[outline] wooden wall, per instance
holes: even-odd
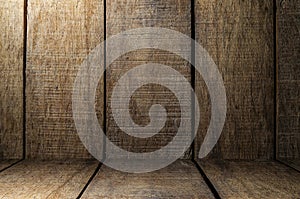
[[[82,1],[63,1],[51,0],[47,1],[37,0],[30,0],[28,7],[28,34],[27,57],[27,86],[26,90],[27,100],[27,136],[27,158],[53,159],[74,158],[87,158],[91,157],[79,139],[75,127],[72,115],[72,92],[74,81],[80,65],[90,51],[103,41],[103,2],[86,0]],[[103,109],[98,115],[102,118]],[[98,95],[102,99],[103,93]]]
[[[298,160],[298,167],[300,167],[300,114],[299,116],[300,108],[300,86],[299,88],[300,80],[300,31],[300,2],[296,0],[285,0],[283,1],[278,1],[277,27],[278,35],[277,41],[278,49],[278,91],[278,114],[277,151],[277,155],[279,159],[285,159],[291,161]]]
[[[268,159],[273,158],[274,117],[274,101],[273,97],[274,93],[273,73],[274,69],[273,54],[274,50],[273,37],[273,5],[271,0],[255,0],[251,1],[231,0],[220,1],[218,0],[196,0],[195,10],[196,20],[196,39],[211,55],[218,67],[223,77],[227,95],[227,116],[225,125],[220,140],[210,156],[219,158],[230,159]],[[210,107],[209,96],[204,82],[198,73],[196,76],[196,90],[200,105],[201,111],[201,122],[196,143],[196,156],[199,150],[199,147],[206,133],[210,118]]]
[[[1,82],[0,87],[0,159],[18,159],[22,158],[23,152],[23,85],[23,37],[23,7],[24,5],[22,1],[7,0],[9,1],[1,1],[0,6],[0,78]]]
[[[72,116],[71,98],[74,80],[80,65],[91,50],[104,40],[104,23],[106,23],[106,37],[108,37],[129,29],[141,27],[164,27],[179,31],[191,37],[191,0],[156,1],[112,0],[106,1],[106,22],[104,20],[104,1],[90,1],[30,0],[28,7],[28,21],[26,87],[27,102],[26,111],[26,140],[27,158],[55,159],[72,158],[91,158],[77,136]],[[273,3],[269,0],[244,1],[240,0],[195,0],[195,11],[196,39],[211,55],[218,66],[223,77],[227,93],[228,103],[227,120],[220,140],[210,156],[228,159],[272,159],[274,152],[274,80]],[[133,96],[131,104],[131,115],[138,124],[145,125],[149,119],[146,115],[151,104],[158,103],[165,105],[171,116],[161,134],[150,140],[135,139],[122,133],[111,117],[110,96],[117,79],[130,69],[140,64],[152,62],[170,65],[190,80],[191,76],[189,64],[173,54],[157,50],[141,50],[124,55],[114,62],[107,72],[107,110],[106,114],[107,134],[116,144],[130,151],[144,152],[154,150],[168,143],[176,131],[176,121],[180,116],[178,103],[174,95],[164,88],[156,85],[150,85],[143,87]],[[0,85],[1,95],[0,108],[1,118],[0,157],[20,157],[22,149],[22,97],[23,8],[21,2],[5,1],[1,6],[1,14],[11,20],[1,19],[1,29],[6,34],[1,34],[1,68],[1,76],[7,83]],[[209,96],[200,74],[196,74],[196,88],[201,111],[201,122],[196,143],[196,156],[203,138],[210,118]],[[282,53],[283,57],[279,69],[292,70],[295,76],[292,81],[286,81],[284,74],[281,81],[295,90],[286,89],[286,99],[290,99],[289,93],[297,90],[297,66],[293,67],[285,60],[293,55]],[[104,117],[103,110],[103,83],[99,82],[96,102],[99,121],[102,122]],[[286,8],[281,16],[292,18],[291,23],[296,23],[297,15],[288,13]],[[299,118],[290,116],[291,120],[291,130],[299,126]],[[290,32],[291,38],[296,36],[296,29],[292,27]],[[287,5],[297,1],[282,1]],[[280,20],[282,24],[290,26],[285,20]],[[284,110],[295,110],[287,106]],[[285,121],[286,117],[281,117],[279,121]],[[184,156],[190,158],[190,151]],[[298,50],[295,44],[293,53]],[[157,94],[151,94],[154,89]]]

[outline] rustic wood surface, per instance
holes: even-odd
[[[227,120],[220,141],[211,156],[228,159],[269,159],[273,157],[273,77],[273,49],[273,3],[269,1],[238,1],[228,0],[222,1],[195,1],[196,23],[196,40],[208,50],[218,66],[223,76],[227,92],[228,102]],[[79,66],[89,52],[103,40],[104,9],[102,1],[66,2],[33,0],[28,4],[27,86],[26,90],[27,100],[27,157],[46,159],[81,158],[91,158],[81,143],[77,135],[72,116],[71,99],[73,84]],[[116,80],[132,67],[145,63],[153,62],[171,65],[190,80],[190,70],[187,63],[175,55],[157,50],[141,51],[128,53],[113,63],[107,77],[108,100],[107,125],[109,138],[118,145],[130,151],[143,152],[155,150],[169,142],[175,134],[174,124],[180,116],[178,104],[174,96],[164,88],[153,85],[143,87],[133,96],[131,104],[131,115],[138,124],[143,125],[149,123],[148,110],[153,103],[164,104],[171,116],[162,132],[151,140],[136,139],[122,133],[111,118],[110,95]],[[2,18],[1,29],[3,33],[1,37],[1,77],[6,83],[0,85],[0,113],[5,116],[0,118],[0,158],[20,158],[22,154],[22,102],[23,4],[19,2],[6,1],[0,5]],[[299,18],[299,3],[295,0],[278,1],[278,33],[279,105],[278,158],[299,158],[299,117],[297,113],[299,101],[298,48],[299,34],[297,30]],[[107,2],[107,37],[132,28],[156,26],[170,28],[190,36],[191,28],[190,1],[154,1],[156,2],[115,0]],[[210,117],[209,97],[204,83],[198,73],[196,88],[201,109],[201,123],[196,144],[196,156],[205,133]],[[97,97],[97,111],[100,124],[103,119],[103,87],[100,82]],[[185,157],[191,156],[189,150]],[[155,97],[150,91],[157,92]]]
[[[293,159],[295,158],[291,159],[281,158],[277,160],[280,161],[285,164],[299,171],[300,171],[300,159]]]
[[[281,160],[285,160],[295,166],[300,170],[300,117],[300,109],[300,61],[299,63],[300,55],[300,2],[296,0],[285,0],[283,1],[278,1],[277,6],[278,10],[277,15],[277,31],[278,35],[277,39],[278,65],[278,116],[277,149],[277,157]]]
[[[98,165],[98,162],[94,161],[50,161],[46,162],[40,161],[30,161],[26,160],[0,173],[0,198],[76,198],[86,184]]]
[[[253,161],[249,162],[243,161],[232,161],[212,160],[207,161],[198,161],[209,179],[213,183],[219,194],[223,198],[289,198],[299,198],[300,194],[300,173],[277,162],[259,162]]]
[[[188,63],[181,58],[171,53],[153,49],[145,50],[145,49],[128,53],[121,57],[112,64],[107,72],[107,134],[111,141],[120,147],[129,151],[138,152],[151,152],[161,148],[169,143],[177,132],[178,126],[180,119],[180,107],[177,99],[169,90],[162,86],[151,84],[146,85],[137,90],[131,98],[130,108],[130,112],[134,122],[139,125],[144,126],[150,122],[149,115],[149,108],[155,104],[159,104],[166,108],[168,116],[165,126],[158,134],[150,138],[138,138],[127,135],[120,130],[113,118],[111,108],[111,96],[113,89],[119,78],[125,74],[129,70],[139,65],[149,63],[156,63],[163,64],[170,66],[178,71],[190,81],[190,68]],[[131,0],[113,0],[107,1],[107,38],[126,30],[145,27],[161,27],[179,31],[190,36],[191,30],[190,1],[184,0],[179,0],[173,1],[169,0],[149,1],[143,0],[139,1]],[[188,151],[184,157],[190,157],[190,151]],[[182,105],[188,108],[188,103]],[[174,84],[178,83],[174,78]]]
[[[7,168],[15,163],[19,161],[20,160],[0,160],[0,171],[6,168]]]
[[[52,159],[79,158],[89,158],[91,157],[80,141],[75,128],[72,113],[72,92],[74,81],[78,71],[79,67],[90,51],[103,41],[103,1],[59,1],[51,0],[49,1],[31,0],[28,6],[28,27],[27,64],[27,86],[26,90],[27,98],[27,158]],[[97,109],[100,124],[102,124],[101,118],[103,117],[103,84],[99,86],[97,98],[98,105]]]
[[[163,169],[154,172],[142,174],[132,174],[120,172],[103,165],[83,194],[82,198],[188,198],[214,198],[211,192],[193,163],[187,160],[179,160]],[[222,198],[298,198],[300,194],[300,173],[280,163],[271,161],[266,162],[252,161],[237,161],[215,160],[197,161]],[[39,161],[25,160],[0,173],[0,198],[73,198],[77,197],[88,181],[96,169],[98,162],[94,161],[74,160],[76,161]]]
[[[210,156],[227,159],[273,159],[274,123],[274,101],[273,96],[274,84],[273,76],[274,66],[273,51],[274,53],[273,40],[273,5],[272,1],[266,0],[243,1],[229,0],[222,1],[214,0],[195,0],[196,30],[196,39],[209,53],[217,65],[223,77],[227,95],[227,116],[225,125],[220,140]],[[210,98],[205,84],[200,74],[196,74],[196,90],[199,101],[201,114],[201,120],[197,138],[195,155],[198,155],[199,148],[207,131],[208,125],[210,121]]]
[[[23,33],[24,29],[23,20],[23,1],[15,1],[9,0],[7,1],[1,1],[0,6],[0,61],[0,77],[1,81],[0,88],[0,159],[15,159],[22,158],[23,152],[23,85]]]
[[[213,198],[212,194],[194,165],[191,161],[180,160],[165,168],[151,173],[139,174],[129,174],[113,170],[105,166],[102,166],[99,172],[93,180],[81,198]]]

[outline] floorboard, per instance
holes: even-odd
[[[297,169],[300,173],[300,159],[279,159],[278,161],[282,162],[282,163],[295,169],[296,171]]]
[[[53,161],[49,162],[39,161],[30,161],[26,160],[0,173],[0,198],[76,198],[87,182],[95,170],[98,164],[96,161],[73,161],[57,162]]]
[[[151,173],[139,174],[132,174],[120,172],[103,165],[98,173],[81,198],[87,199],[85,198],[214,198],[195,166],[191,161],[183,161],[178,161],[163,169]]]
[[[117,171],[103,165],[84,192],[81,198],[214,198],[210,190],[204,181],[198,170],[192,162],[187,160],[179,160],[165,168],[154,172],[141,174],[131,174]],[[299,198],[300,194],[300,172],[286,166],[278,162],[234,161],[208,160],[210,161],[197,161],[208,178],[222,198]],[[35,161],[23,160],[0,173],[0,198],[76,198],[86,185],[98,166],[98,162],[94,161],[75,160],[62,162],[60,161]],[[14,162],[8,161],[0,161],[1,166],[14,164]]]
[[[198,161],[198,162],[205,173],[217,190],[221,198],[274,198],[300,198],[300,173],[278,162],[259,162],[223,161],[217,160],[203,161]]]
[[[19,161],[21,160],[0,160],[0,171],[1,171],[9,167]]]

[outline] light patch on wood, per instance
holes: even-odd
[[[74,81],[78,71],[79,67],[90,51],[103,41],[103,1],[57,1],[53,0],[47,1],[34,0],[29,1],[28,12],[28,21],[27,72],[27,86],[26,90],[27,98],[27,158],[54,159],[77,158],[92,158],[81,142],[77,134],[72,114],[72,92]],[[99,107],[96,107],[101,125],[103,116],[103,82],[101,88],[97,93],[97,101],[100,101]]]
[[[1,1],[0,6],[0,48],[0,77],[1,81],[0,88],[0,159],[18,159],[22,158],[23,152],[23,29],[23,16],[24,12],[23,7],[24,6],[23,1],[17,1],[10,0],[6,1]]]

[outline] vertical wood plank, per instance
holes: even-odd
[[[278,10],[277,14],[278,48],[278,103],[278,121],[277,144],[277,157],[282,160],[287,160],[300,169],[300,118],[299,111],[300,113],[300,61],[299,63],[300,55],[300,2],[296,0],[285,0],[283,1],[277,1],[277,6]]]
[[[72,92],[74,81],[78,71],[79,67],[90,51],[103,41],[103,0],[88,1],[58,1],[52,0],[48,1],[34,0],[30,0],[28,8],[28,22],[27,83],[28,87],[26,88],[27,100],[27,158],[55,159],[74,158],[89,158],[91,157],[79,139],[75,127],[72,115]],[[98,113],[100,121],[103,116],[103,85],[98,88]]]
[[[128,53],[113,62],[107,72],[107,134],[111,141],[120,147],[126,150],[139,153],[144,152],[151,152],[161,148],[169,143],[177,132],[178,125],[180,122],[180,107],[176,98],[177,97],[164,87],[152,84],[146,85],[137,90],[131,98],[130,108],[130,112],[134,122],[145,127],[150,122],[148,114],[150,107],[154,104],[160,104],[166,108],[168,115],[165,127],[156,135],[150,138],[143,139],[130,136],[121,131],[116,124],[112,115],[111,107],[111,96],[113,89],[119,78],[123,76],[127,71],[139,65],[147,63],[158,63],[170,66],[178,71],[190,81],[190,71],[189,64],[179,57],[171,53],[153,49],[143,50]],[[126,30],[145,27],[161,27],[175,30],[190,36],[191,28],[190,5],[190,1],[186,0],[179,0],[173,1],[169,0],[149,1],[143,0],[139,1],[131,0],[111,0],[107,2],[107,38]],[[188,151],[185,157],[191,156]]]
[[[18,159],[22,158],[23,150],[23,76],[23,27],[24,1],[4,0],[0,2],[0,44],[0,77],[1,81],[0,88],[0,159]]]
[[[239,0],[227,0],[223,1],[213,0],[195,0],[196,30],[196,39],[209,53],[217,65],[223,77],[227,95],[227,119],[220,140],[209,157],[215,157],[229,159],[269,159],[273,157],[274,105],[273,93],[274,86],[273,81],[274,71],[273,60],[273,6],[272,1],[266,0],[243,1]],[[196,90],[200,105],[201,113],[201,122],[196,143],[196,156],[205,135],[210,119],[210,99],[204,82],[199,74],[196,75]]]
[[[140,50],[128,53],[117,60],[110,66],[107,75],[107,89],[108,93],[107,114],[107,132],[110,139],[120,147],[129,151],[138,152],[148,152],[156,150],[170,142],[176,133],[176,122],[180,116],[180,107],[176,98],[169,90],[161,86],[151,84],[141,87],[132,97],[130,107],[131,115],[134,121],[140,125],[147,125],[149,121],[148,113],[150,106],[156,103],[165,107],[169,115],[165,128],[157,135],[151,138],[146,139],[134,138],[123,133],[115,123],[110,108],[110,99],[112,90],[118,79],[130,69],[141,64],[150,63],[158,63],[170,66],[182,73],[188,79],[190,79],[190,71],[188,63],[184,61],[180,58],[168,52],[164,52],[160,50],[151,49],[149,50]],[[168,28],[179,31],[190,36],[190,2],[186,1],[152,1],[114,0],[112,1],[107,1],[107,36],[109,37],[113,35],[129,29],[145,27],[161,27]]]

